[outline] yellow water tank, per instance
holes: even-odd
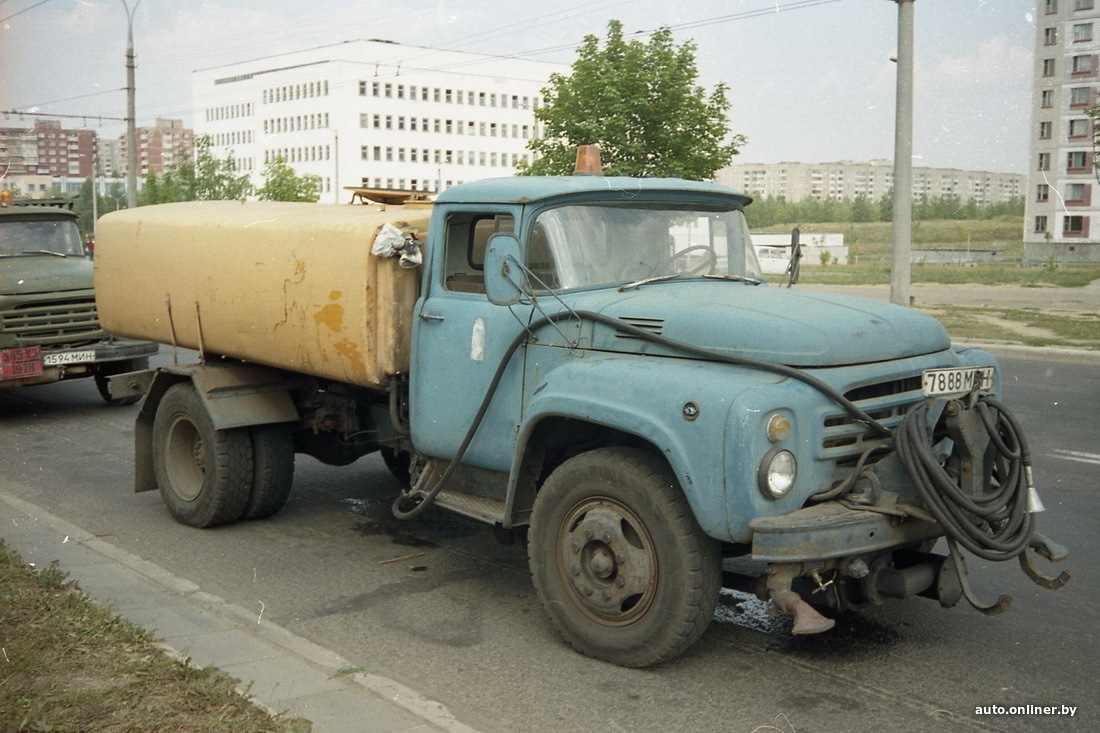
[[[165,204],[115,212],[102,218],[98,224],[95,265],[96,300],[102,325],[112,334],[202,350],[207,356],[220,355],[368,387],[381,387],[389,375],[408,371],[413,312],[421,269],[402,269],[396,259],[371,255],[373,241],[386,223],[416,235],[425,242],[430,209],[422,207],[219,201]]]

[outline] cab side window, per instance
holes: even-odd
[[[485,249],[489,238],[495,233],[510,233],[514,231],[514,220],[511,214],[501,213],[460,213],[449,218],[447,224],[444,260],[444,285],[446,289],[455,292],[485,293],[484,272]]]

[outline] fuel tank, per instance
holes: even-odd
[[[372,244],[386,223],[426,241],[430,207],[218,201],[173,203],[114,212],[102,218],[98,225],[95,265],[96,300],[102,326],[116,335],[170,344],[280,368],[367,387],[381,387],[389,375],[408,371],[413,312],[421,269],[402,269],[396,259],[371,255]]]

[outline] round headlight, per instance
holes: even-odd
[[[794,485],[797,472],[797,463],[795,457],[790,451],[774,449],[766,454],[761,464],[759,475],[759,488],[765,496],[772,499],[779,499],[786,495]]]

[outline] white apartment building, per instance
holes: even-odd
[[[320,176],[323,202],[347,202],[351,196],[343,187],[364,187],[436,192],[465,181],[513,174],[517,161],[529,158],[526,142],[538,134],[533,111],[542,104],[541,91],[552,73],[569,71],[560,64],[416,47],[380,40],[358,40],[196,71],[192,75],[195,135],[211,137],[215,157],[233,156],[240,170],[250,174],[254,185],[261,186],[264,164],[281,155],[297,173]]]
[[[811,164],[798,162],[767,164],[748,163],[731,165],[718,173],[717,181],[738,190],[766,197],[782,197],[791,202],[807,199],[826,200],[853,200],[861,196],[872,201],[878,201],[893,191],[893,163],[889,160],[874,160],[867,162],[843,161]],[[913,167],[913,200],[952,197],[965,204],[972,201],[980,205],[1004,202],[1024,196],[1025,176],[1017,174],[920,167]]]
[[[1100,196],[1093,195],[1097,184],[1097,170],[1095,166],[1093,122],[1087,111],[1097,103],[1100,83],[1100,15],[1095,0],[1039,0],[1036,31],[1030,155],[1024,236],[1025,258],[1038,261],[1053,257],[1061,261],[1100,261]]]

